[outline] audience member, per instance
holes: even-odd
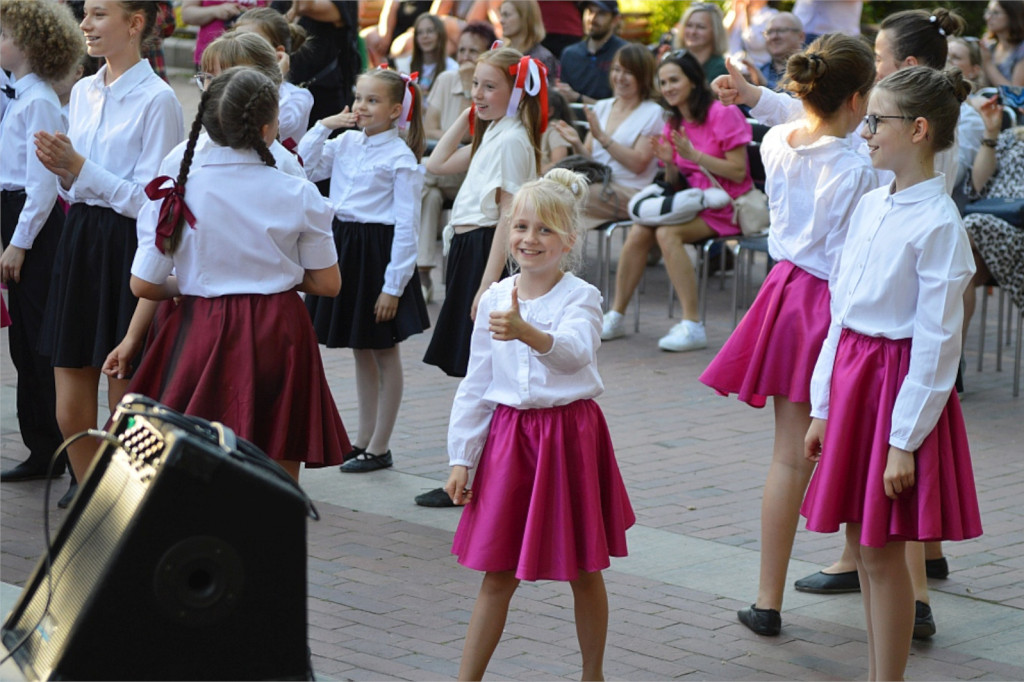
[[[984,13],[987,27],[987,33],[982,53],[983,67],[990,85],[1007,85],[1024,86],[1024,2],[1017,0],[991,0]]]
[[[237,16],[247,9],[270,4],[268,0],[236,0],[232,1],[206,0],[182,0],[181,7],[181,19],[186,24],[198,26],[194,55],[194,63],[198,72],[203,50],[233,24]]]
[[[613,58],[617,51],[628,43],[615,34],[621,22],[617,1],[587,2],[583,12],[584,28],[587,38],[564,49],[561,58],[561,77],[557,85],[558,90],[571,103],[592,103],[612,96],[608,76]]]
[[[540,174],[542,175],[568,156],[573,151],[573,146],[556,127],[557,121],[572,125],[574,117],[567,102],[555,89],[548,92],[549,112],[549,125],[542,134],[540,142],[541,157]]]
[[[384,0],[377,24],[360,31],[360,35],[364,41],[370,63],[375,65],[386,61],[389,57],[392,44],[398,36],[403,35],[407,30],[412,29],[418,17],[430,11],[434,3],[430,0]]]
[[[860,22],[863,2],[856,0],[797,0],[791,10],[802,22],[808,43],[827,33],[838,32],[853,36],[860,35]]]
[[[800,19],[790,12],[781,12],[771,18],[764,32],[768,53],[771,59],[760,68],[760,73],[764,80],[761,84],[772,90],[777,90],[781,79],[785,75],[787,62],[790,56],[800,51],[804,43],[805,35]]]
[[[408,74],[417,73],[419,78],[417,82],[424,94],[428,94],[436,77],[446,71],[457,70],[458,65],[456,61],[447,56],[447,35],[443,21],[436,15],[425,13],[416,18],[413,33],[413,47],[411,55],[395,58],[395,64],[397,71]]]
[[[527,56],[537,59],[547,67],[549,80],[555,80],[558,75],[558,62],[553,53],[541,44],[546,35],[538,0],[507,0],[501,4],[499,11],[501,27],[504,45],[515,49]]]
[[[948,40],[948,53],[947,62],[948,66],[960,69],[964,76],[972,85],[975,92],[987,84],[983,66],[982,50],[980,42],[977,38],[966,36],[950,36]]]
[[[546,33],[542,43],[559,60],[565,48],[580,41],[583,37],[583,30],[581,13],[577,2],[569,0],[545,0],[539,4]]]
[[[728,49],[728,40],[723,22],[722,9],[711,3],[701,2],[689,5],[683,14],[678,25],[675,46],[689,51],[699,62],[708,84],[718,76],[726,74],[724,56]]]
[[[767,50],[764,32],[768,23],[779,11],[768,5],[767,0],[734,0],[732,7],[725,15],[723,24],[728,36],[729,52],[734,55],[740,54],[758,68],[767,63],[771,58]]]
[[[610,168],[612,181],[607,187],[594,185],[583,210],[584,228],[591,229],[605,222],[628,219],[628,202],[635,193],[653,181],[657,168],[652,137],[660,132],[663,125],[662,108],[651,98],[654,93],[654,58],[644,45],[630,44],[619,49],[614,56],[609,78],[614,97],[599,101],[593,107],[587,106],[585,112],[590,130],[583,141],[573,126],[560,120],[553,125],[573,146],[574,153],[583,155]]]

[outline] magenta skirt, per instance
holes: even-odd
[[[957,394],[954,389],[935,427],[915,453],[915,486],[893,501],[885,496],[883,476],[887,461],[892,412],[898,392],[909,370],[911,340],[868,337],[844,328],[840,338],[832,376],[830,406],[821,458],[813,475],[801,508],[809,530],[835,533],[843,523],[862,523],[860,542],[863,546],[884,547],[888,541],[922,541],[963,540],[981,536],[982,530],[966,432]]]
[[[490,572],[513,571],[520,580],[575,580],[580,572],[600,571],[610,566],[610,556],[627,556],[625,532],[636,521],[615,458],[607,426],[598,404],[591,400],[580,400],[567,405],[542,409],[519,410],[503,405],[497,406],[472,486],[472,501],[464,508],[451,550],[463,566]]]
[[[326,380],[317,342],[307,310],[296,292],[285,292],[271,295],[235,295],[210,298],[184,296],[178,305],[166,303],[160,305],[142,362],[129,384],[128,391],[144,394],[179,412],[223,423],[276,460],[303,461],[309,468],[342,463],[343,455],[352,449]]]
[[[698,379],[724,396],[734,392],[740,400],[754,407],[765,407],[767,396],[783,396],[792,402],[809,402],[811,376],[830,323],[830,298],[827,281],[816,277],[788,261],[780,261],[770,272],[751,307],[720,351]]]

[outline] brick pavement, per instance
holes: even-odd
[[[772,414],[720,397],[695,380],[731,330],[730,292],[711,287],[708,319],[710,349],[684,354],[661,353],[654,344],[673,322],[665,318],[667,282],[662,267],[648,268],[639,334],[603,345],[598,357],[607,392],[600,398],[639,522],[628,534],[632,556],[614,562],[606,573],[611,609],[606,669],[608,678],[643,680],[678,678],[720,680],[849,679],[866,677],[866,648],[860,599],[855,595],[828,597],[787,591],[782,637],[761,639],[736,622],[735,610],[750,603],[756,593],[760,496],[771,452]],[[448,412],[457,382],[420,362],[430,332],[402,344],[406,378],[405,398],[393,442],[395,468],[362,476],[342,476],[333,470],[303,471],[302,484],[316,501],[322,520],[309,525],[309,635],[318,677],[343,680],[454,678],[480,575],[457,565],[448,552],[458,510],[425,510],[412,504],[413,495],[438,485],[447,470],[444,449]],[[990,310],[984,373],[976,372],[977,333],[967,343],[967,392],[962,396],[986,534],[976,540],[945,545],[953,573],[947,581],[930,581],[938,633],[929,643],[914,643],[907,674],[913,680],[1023,680],[1024,672],[1024,521],[1019,500],[1024,492],[1024,398],[1011,399],[1012,361],[1004,355],[1004,371],[995,372],[995,300]],[[513,601],[506,630],[488,672],[493,679],[574,679],[580,674],[569,586],[556,583],[523,583]],[[42,482],[0,485],[0,610],[7,612],[42,551]],[[5,468],[25,457],[14,415],[14,378],[4,330],[0,336],[0,457]],[[841,537],[799,531],[790,570],[791,581],[835,559],[841,546]],[[334,349],[324,353],[326,372],[346,425],[357,423],[352,354]],[[195,90],[183,79],[175,86],[190,121],[195,104]],[[59,481],[54,493],[63,494],[67,478]],[[440,306],[430,305],[432,320]]]
[[[649,269],[639,334],[603,345],[598,358],[607,389],[601,399],[639,522],[629,533],[632,556],[615,561],[606,575],[612,609],[606,670],[611,679],[845,679],[865,677],[866,645],[858,596],[829,597],[787,592],[782,637],[758,638],[737,623],[734,610],[748,604],[756,592],[759,500],[771,448],[771,414],[718,396],[695,380],[731,329],[728,293],[712,288],[709,311],[709,350],[672,355],[656,350],[655,341],[671,323],[665,316],[666,277],[660,267]],[[317,674],[328,679],[438,679],[454,677],[480,575],[458,566],[448,552],[458,510],[425,510],[412,505],[412,496],[437,484],[447,471],[443,453],[448,410],[457,383],[419,361],[430,333],[404,343],[406,395],[392,447],[397,462],[393,470],[361,476],[341,476],[333,470],[304,471],[302,482],[316,501],[323,520],[309,525],[309,634]],[[964,401],[986,531],[980,539],[945,546],[953,571],[948,581],[931,581],[938,633],[930,643],[915,643],[907,675],[913,679],[1024,679],[1024,536],[1019,499],[1024,487],[1022,401],[1010,399],[1010,371],[995,372],[992,350],[983,373],[974,372],[975,335],[968,344],[968,388]],[[559,583],[523,584],[513,601],[506,632],[489,671],[495,679],[574,679],[580,672],[569,588]],[[41,551],[41,482],[0,486],[0,570],[4,584],[23,584]],[[794,579],[837,556],[841,538],[799,531],[790,576]],[[4,467],[24,457],[13,413],[13,371],[5,352],[0,367],[3,399],[0,436]],[[355,425],[354,374],[349,352],[325,351],[327,374],[346,423]],[[993,323],[987,349],[993,349]]]

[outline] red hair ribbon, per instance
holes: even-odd
[[[495,39],[497,40],[494,40],[490,48],[490,50],[495,50],[499,49],[503,47],[503,41],[499,39]]]
[[[548,108],[547,69],[543,63],[536,59],[524,55],[520,61],[509,68],[509,73],[515,77],[514,87],[509,102],[506,115],[511,116],[516,115],[523,93],[533,96],[540,96],[541,133],[546,130],[548,122]]]
[[[169,176],[160,176],[151,181],[145,188],[146,195],[153,201],[162,199],[156,233],[156,245],[161,253],[166,253],[164,247],[164,241],[171,238],[176,228],[183,218],[193,230],[196,220],[184,200],[184,186],[179,184]],[[167,181],[171,181],[172,187],[162,187]]]
[[[402,109],[400,116],[397,123],[397,127],[402,130],[407,129],[412,119],[413,113],[413,106],[415,98],[415,89],[412,85],[418,81],[418,71],[411,74],[398,73],[405,82],[405,90],[403,94]]]

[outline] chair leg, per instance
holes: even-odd
[[[985,340],[985,324],[987,309],[987,286],[982,285],[980,294],[981,298],[980,314],[978,319],[979,335],[978,362],[977,371],[980,372],[983,370],[983,364]]]
[[[1014,368],[1014,375],[1012,397],[1019,397],[1020,387],[1022,352],[1024,329],[1024,309],[1021,309],[1017,317],[1017,327]]]
[[[999,287],[998,312],[996,346],[996,371],[1002,371],[1002,355],[1003,343],[1002,343],[1004,323],[1005,291],[1002,287]]]
[[[634,319],[634,333],[638,333],[640,324],[640,306],[639,295],[642,287],[639,286],[634,289],[633,297]],[[642,277],[642,284],[646,278],[646,270]]]
[[[702,324],[706,323],[707,296],[708,288],[710,251],[713,244],[713,240],[706,240],[701,248],[700,277],[698,291],[699,316]]]

